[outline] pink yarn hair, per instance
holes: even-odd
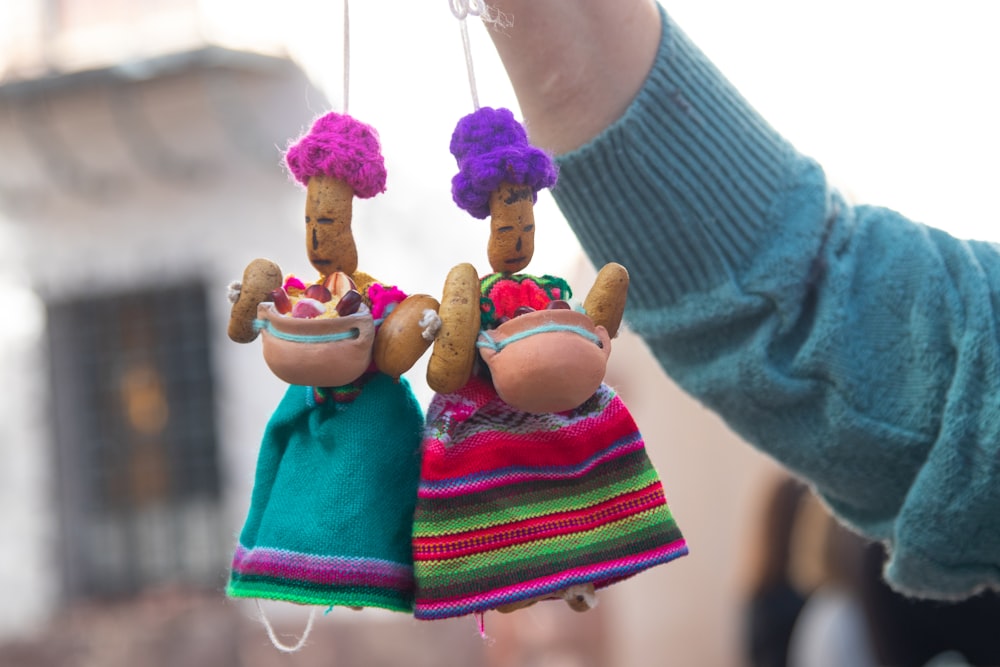
[[[295,179],[306,186],[313,175],[323,175],[341,180],[350,185],[358,198],[370,198],[386,190],[386,172],[378,135],[374,128],[347,115],[330,112],[318,118],[313,124],[309,132],[293,143],[286,152],[285,160]]]

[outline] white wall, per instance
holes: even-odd
[[[210,335],[216,383],[225,508],[233,540],[248,502],[260,433],[283,388],[266,370],[255,345],[237,346],[225,336],[229,308],[225,287],[251,258],[264,254],[291,266],[302,254],[302,194],[279,167],[280,147],[309,121],[311,113],[283,101],[311,96],[322,99],[294,67],[273,62],[274,70],[231,72],[207,78],[198,73],[140,86],[145,118],[159,132],[138,137],[164,154],[212,167],[195,179],[175,181],[136,162],[111,107],[111,95],[98,89],[49,92],[51,113],[35,119],[45,132],[59,135],[67,163],[79,163],[88,174],[110,175],[112,187],[102,195],[74,190],[72,182],[53,179],[39,147],[9,124],[0,122],[6,153],[0,163],[0,180],[11,197],[4,200],[7,222],[0,229],[0,280],[8,287],[10,310],[0,332],[0,381],[6,388],[0,406],[0,591],[0,638],[38,629],[56,610],[59,600],[58,514],[53,441],[45,404],[51,397],[42,300],[125,291],[198,279],[213,288]],[[227,87],[225,78],[239,79],[239,88]]]

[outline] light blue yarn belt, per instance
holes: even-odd
[[[300,343],[319,343],[334,342],[351,339],[355,339],[360,336],[360,332],[358,328],[352,328],[346,331],[328,334],[314,335],[308,335],[292,334],[281,331],[277,329],[268,320],[255,319],[253,324],[255,331],[265,330],[271,335],[281,340]]]
[[[552,332],[567,332],[574,333],[594,343],[599,347],[603,349],[603,343],[598,335],[583,327],[575,325],[553,324],[546,324],[514,334],[505,339],[498,342],[493,339],[487,330],[480,330],[480,339],[476,344],[478,348],[488,348],[498,352],[510,344],[534,335]]]

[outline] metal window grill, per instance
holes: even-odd
[[[183,285],[48,304],[53,423],[62,530],[62,566],[66,593],[71,597],[129,595],[148,587],[175,584],[217,586],[224,565],[218,561],[225,548],[221,517],[217,443],[206,300],[202,285]]]

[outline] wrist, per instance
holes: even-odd
[[[581,3],[569,0],[495,0],[488,5],[498,20],[487,23],[487,28],[514,88],[528,132],[534,144],[556,154],[566,153],[586,143],[622,115],[641,87],[653,62],[660,40],[661,24],[658,7],[653,0],[623,0]]]

